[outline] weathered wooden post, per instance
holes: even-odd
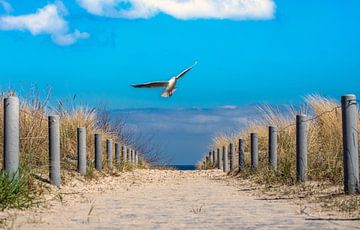
[[[51,115],[53,116],[48,116],[48,120],[49,142],[49,174],[50,182],[58,187],[60,187],[61,183],[60,168],[60,133],[59,116],[55,115]]]
[[[107,161],[107,165],[110,170],[112,167],[112,141],[111,139],[107,139],[106,141],[106,145]]]
[[[209,161],[209,157],[207,155],[205,158],[205,170],[209,169],[208,168]]]
[[[209,163],[211,166],[213,162],[212,161],[213,157],[212,159],[212,151],[210,150],[208,155],[209,157]]]
[[[127,161],[127,146],[126,145],[122,145],[122,156],[123,158],[122,159],[124,163]]]
[[[5,171],[10,178],[18,178],[19,174],[19,115],[19,100],[16,96],[11,96],[4,99],[4,135],[3,158],[3,166]]]
[[[133,150],[132,153],[132,161],[134,165],[135,163],[135,150]]]
[[[94,135],[95,139],[95,168],[100,172],[102,172],[102,135],[99,133],[98,133]]]
[[[296,171],[297,181],[303,182],[306,180],[307,160],[307,132],[306,115],[297,115],[296,118]]]
[[[228,146],[226,145],[224,146],[223,147],[223,172],[227,173],[229,171],[228,168]]]
[[[213,161],[213,167],[216,168],[217,166],[217,155],[215,151],[215,150],[212,151]]]
[[[269,147],[268,146],[269,152],[269,165],[273,170],[277,170],[277,131],[276,127],[272,126],[269,126],[269,143],[268,141]]]
[[[133,148],[132,153],[132,164],[135,164],[135,151]]]
[[[222,155],[219,148],[217,148],[217,165],[218,169],[221,169],[222,170],[223,163],[222,160]]]
[[[131,147],[128,147],[127,154],[128,163],[132,164],[131,163]]]
[[[78,166],[77,168],[79,173],[84,176],[85,174],[86,176],[86,166],[87,162],[86,155],[86,128],[82,127],[78,128],[77,129],[77,144],[78,162]]]
[[[119,143],[115,143],[115,161],[116,165],[120,165],[119,164],[121,160],[120,159],[120,147]]]
[[[342,113],[342,119],[343,141],[343,154],[344,176],[344,190],[346,194],[350,194],[359,193],[359,177],[358,154],[358,132],[357,125],[358,117],[356,96],[351,94],[343,95],[341,99]]]
[[[238,162],[239,166],[239,169],[240,171],[244,169],[245,163],[245,140],[243,139],[239,139],[239,164]]]
[[[128,149],[127,156],[128,154],[127,158],[129,163],[130,163],[131,165],[132,161],[131,157],[132,151],[131,147],[128,147]]]
[[[138,165],[139,163],[139,156],[137,150],[135,153],[135,164]]]
[[[131,163],[134,164],[135,162],[135,158],[134,154],[135,150],[132,149],[131,152]]]
[[[257,133],[251,133],[251,169],[253,170],[257,170],[258,164],[258,138]]]
[[[230,171],[233,171],[235,167],[235,145],[231,143],[230,143],[229,147],[230,151],[229,156],[230,154]]]

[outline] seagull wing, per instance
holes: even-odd
[[[137,88],[152,88],[167,87],[168,83],[169,82],[165,81],[163,82],[153,82],[142,84],[138,84],[132,85],[132,87]]]
[[[188,68],[183,71],[178,75],[176,76],[176,80],[180,79],[182,77],[194,67],[197,63],[196,61],[192,66]]]

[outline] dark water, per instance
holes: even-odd
[[[169,167],[174,168],[177,170],[196,170],[196,166],[194,165],[169,165]]]

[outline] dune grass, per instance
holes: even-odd
[[[29,176],[26,172],[21,172],[20,177],[16,179],[9,177],[4,171],[0,171],[0,210],[2,211],[8,208],[26,209],[37,203],[36,194],[34,191],[35,187],[31,182],[32,181]]]
[[[65,177],[71,172],[75,172],[77,167],[77,127],[85,127],[87,136],[87,159],[88,163],[86,179],[94,179],[99,178],[99,173],[93,168],[94,156],[94,133],[102,133],[103,145],[104,173],[112,171],[106,167],[106,147],[105,143],[106,139],[112,139],[114,143],[126,144],[127,146],[130,141],[132,146],[136,146],[136,140],[132,139],[130,135],[124,135],[126,132],[124,124],[120,122],[111,122],[109,115],[83,104],[76,102],[75,97],[68,100],[60,100],[56,102],[50,100],[50,92],[44,95],[40,95],[39,91],[35,89],[30,91],[24,96],[19,96],[20,100],[20,174],[25,176],[20,177],[19,180],[9,180],[3,171],[0,175],[0,209],[11,208],[26,208],[32,205],[36,191],[29,184],[35,178],[46,181],[48,176],[48,123],[47,116],[50,114],[60,115],[61,173],[63,184],[68,181]],[[3,140],[3,104],[0,108],[0,139]],[[4,97],[17,95],[14,91],[9,91],[1,93],[0,98],[2,104]],[[116,167],[122,171],[133,169],[134,165],[123,164]],[[0,140],[0,154],[3,157],[3,144]],[[141,162],[141,167],[145,167],[146,162]],[[0,156],[0,165],[3,160]]]
[[[277,108],[266,105],[259,106],[259,111],[262,115],[260,119],[250,122],[247,127],[239,133],[234,133],[229,135],[219,134],[214,137],[211,146],[212,149],[222,148],[222,146],[227,145],[231,142],[235,144],[237,153],[239,137],[246,140],[246,164],[250,165],[250,133],[254,132],[258,134],[259,144],[259,165],[258,170],[253,176],[248,170],[244,170],[240,175],[247,176],[252,176],[262,183],[274,183],[291,184],[295,183],[295,170],[296,140],[295,117],[298,113],[307,114],[308,118],[318,117],[308,122],[308,168],[307,175],[310,180],[329,181],[335,184],[341,184],[343,179],[342,142],[342,126],[340,102],[317,95],[310,95],[305,98],[305,102],[300,108],[296,109],[290,105],[285,113]],[[268,128],[271,124],[279,129],[278,136],[278,169],[276,172],[268,168]],[[236,153],[236,163],[238,162]]]

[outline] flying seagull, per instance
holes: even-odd
[[[168,97],[172,96],[176,89],[175,87],[178,80],[182,77],[194,67],[197,63],[196,61],[192,66],[186,69],[176,76],[172,77],[169,81],[165,81],[151,82],[143,84],[138,84],[132,85],[132,87],[137,88],[165,88],[165,89],[161,94],[162,97]]]

